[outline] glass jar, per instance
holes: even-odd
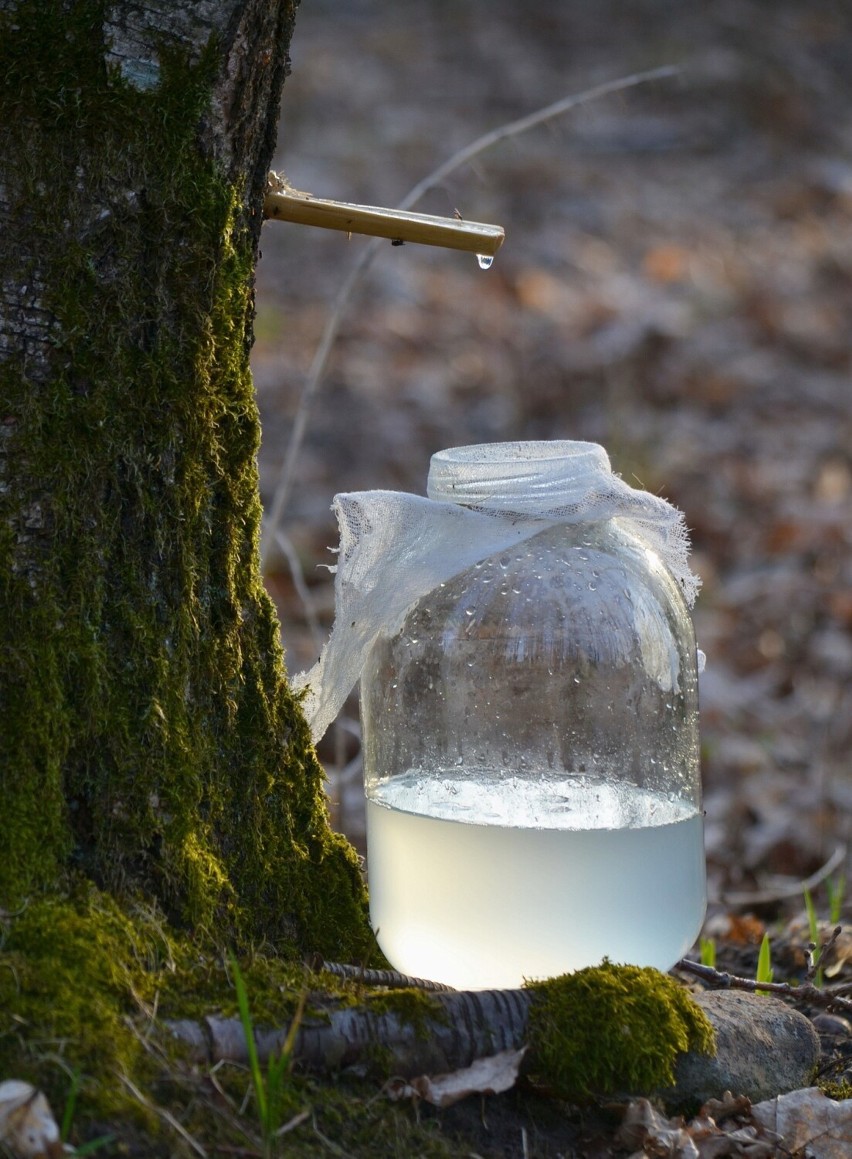
[[[668,970],[699,934],[705,910],[705,872],[699,765],[696,652],[691,619],[680,588],[657,554],[618,518],[576,523],[543,523],[524,542],[480,560],[418,599],[392,638],[379,638],[369,653],[361,680],[371,920],[384,953],[398,970],[467,989],[515,987],[525,978],[554,976],[608,959]]]

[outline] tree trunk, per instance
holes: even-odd
[[[302,715],[287,686],[275,615],[259,576],[258,418],[248,365],[261,208],[294,16],[295,0],[129,0],[0,0],[0,642],[0,801],[5,847],[0,863],[0,909],[13,909],[35,893],[82,877],[115,894],[152,898],[176,924],[244,942],[260,939],[335,955],[357,954],[365,943],[364,891],[355,854],[328,826],[321,774]]]

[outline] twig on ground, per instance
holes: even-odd
[[[713,989],[738,989],[751,992],[759,991],[773,994],[781,997],[807,1001],[819,1006],[852,1012],[852,1000],[842,997],[836,992],[827,991],[819,988],[809,981],[796,985],[789,983],[760,981],[730,974],[688,959],[681,959],[675,965],[674,969],[692,974]]]
[[[329,356],[338,332],[346,305],[358,281],[370,264],[382,243],[376,239],[366,245],[339,289],[301,393],[290,437],[268,513],[264,521],[261,540],[261,566],[265,568],[276,531],[287,504],[295,473],[295,468],[307,428],[312,403],[324,375]],[[450,174],[498,143],[516,136],[589,102],[648,82],[670,78],[678,74],[679,69],[673,66],[664,66],[597,85],[544,107],[528,115],[484,134],[456,153],[411,189],[397,207],[401,210],[411,209],[425,193],[441,183]]]
[[[134,1097],[139,1101],[142,1106],[160,1116],[187,1144],[201,1159],[207,1159],[208,1153],[198,1140],[194,1138],[169,1110],[152,1102],[127,1075],[121,1073],[119,1077]]]
[[[298,1113],[275,1131],[274,1138],[279,1138],[293,1130],[311,1117],[312,1112],[310,1108],[306,1108]]]

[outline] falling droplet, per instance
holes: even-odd
[[[494,260],[493,255],[477,254],[477,260],[480,268],[487,271],[492,265]]]

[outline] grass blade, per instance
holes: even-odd
[[[265,1131],[268,1114],[268,1105],[265,1084],[259,1061],[254,1034],[254,1030],[249,1008],[247,991],[242,974],[235,956],[231,953],[230,958],[240,1018],[246,1041],[250,1072],[257,1102],[259,1117]]]
[[[759,952],[756,975],[756,981],[759,983],[772,983],[774,972],[771,965],[771,946],[768,933],[764,933]],[[769,991],[761,990],[755,992],[765,994]]]

